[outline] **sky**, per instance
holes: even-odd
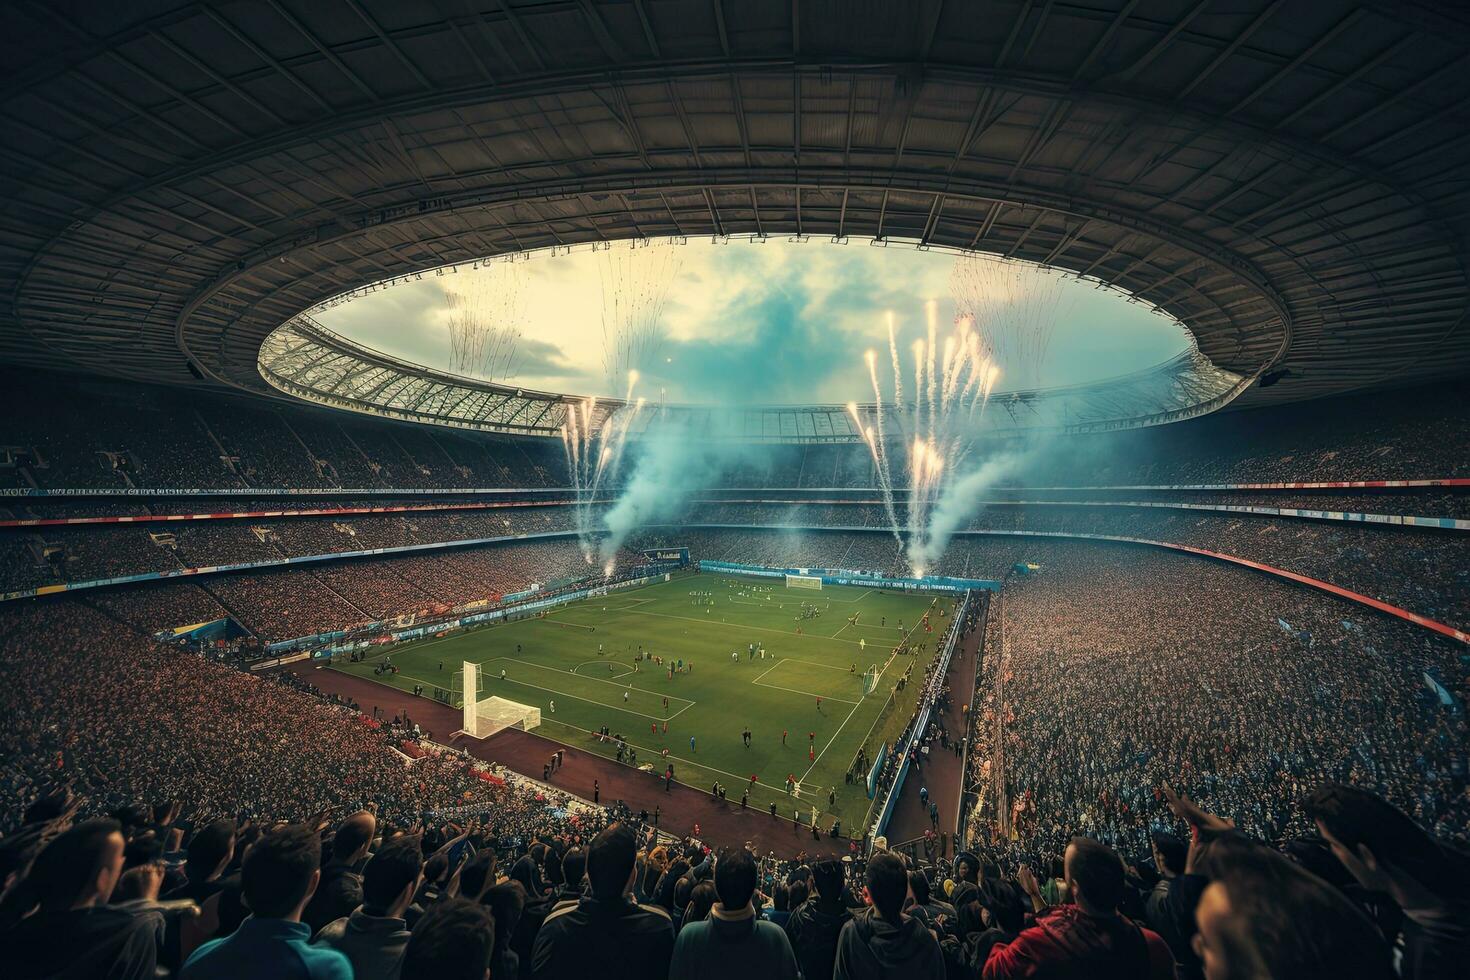
[[[855,239],[843,246],[823,240],[714,243],[704,239],[646,249],[648,256],[581,251],[553,256],[541,252],[492,274],[504,290],[492,307],[498,318],[518,322],[512,377],[498,379],[536,390],[618,396],[626,395],[626,376],[609,377],[605,365],[622,336],[642,339],[637,394],[674,403],[763,404],[836,403],[871,401],[872,388],[863,352],[874,347],[887,356],[886,313],[893,313],[900,350],[926,332],[925,302],[936,299],[940,338],[951,330],[956,308],[950,291],[954,255],[892,244],[885,249]],[[1046,279],[1004,318],[1023,329],[1048,321],[1054,330],[1046,357],[1007,357],[996,390],[1074,384],[1104,379],[1159,364],[1188,348],[1190,338],[1180,325],[1114,292],[1071,280]],[[450,368],[450,305],[444,289],[473,274],[464,266],[459,273],[398,284],[315,314],[321,324],[371,348],[440,370]],[[605,324],[605,286],[626,300],[664,299],[655,317],[653,302],[632,301],[630,322]]]

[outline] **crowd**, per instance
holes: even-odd
[[[1444,980],[1459,976],[1470,950],[1470,910],[1461,887],[1470,854],[1439,841],[1375,795],[1341,785],[1317,786],[1302,798],[1313,832],[1275,850],[1166,785],[1160,787],[1169,826],[1152,834],[1149,859],[1136,865],[1089,835],[1072,836],[1056,869],[1001,865],[985,851],[965,851],[951,861],[913,862],[878,845],[867,859],[774,860],[740,845],[669,839],[626,815],[595,807],[556,817],[542,804],[533,827],[508,839],[501,811],[396,822],[374,807],[274,821],[188,815],[177,803],[117,809],[107,816],[83,818],[83,800],[64,791],[37,800],[16,832],[0,841],[7,868],[0,918],[8,975],[18,977],[330,978],[334,980],[550,980],[593,976],[619,980],[799,980],[1004,980],[1045,977],[1319,980]]]
[[[1013,576],[992,609],[983,668],[973,708],[976,731],[970,757],[983,811],[971,830],[986,844],[1036,864],[1059,858],[1070,834],[1083,830],[1141,861],[1161,812],[1157,786],[1170,779],[1207,809],[1230,814],[1240,828],[1265,841],[1280,842],[1310,831],[1310,819],[1294,803],[1320,782],[1343,782],[1382,795],[1444,838],[1470,837],[1470,734],[1462,709],[1445,704],[1426,680],[1431,677],[1460,706],[1470,697],[1470,662],[1459,645],[1383,617],[1362,617],[1343,603],[1229,568],[1171,555],[1106,546],[1074,546],[1054,552],[1035,575]]]
[[[14,465],[0,466],[0,486],[59,488],[356,488],[548,487],[568,485],[562,447],[553,439],[516,440],[333,413],[309,406],[285,407],[214,394],[95,383],[85,392],[85,410],[78,411],[71,389],[33,374],[14,374],[0,384],[0,413],[11,422],[3,439]],[[1361,396],[1276,408],[1262,421],[1260,412],[1225,412],[1183,424],[1056,440],[1029,455],[1008,482],[1030,486],[1198,484],[1456,477],[1470,472],[1459,447],[1464,439],[1463,385],[1430,386],[1402,399]],[[728,463],[718,482],[723,486],[753,488],[848,488],[876,486],[870,452],[861,445],[778,446]],[[979,446],[978,452],[993,454],[1018,448],[1013,440]]]

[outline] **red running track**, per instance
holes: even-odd
[[[548,780],[551,785],[591,802],[594,794],[594,779],[600,786],[599,802],[606,804],[621,800],[635,812],[660,810],[659,828],[677,836],[692,835],[697,824],[702,839],[724,844],[748,841],[757,852],[773,852],[785,858],[804,852],[809,855],[840,856],[850,852],[847,838],[833,840],[825,833],[815,841],[809,828],[795,824],[788,815],[772,818],[767,810],[741,810],[738,801],[722,803],[709,794],[676,781],[666,792],[663,778],[534,733],[506,730],[484,740],[450,736],[461,729],[462,713],[446,705],[353,675],[302,662],[285,668],[323,691],[352,699],[369,715],[376,706],[388,718],[405,710],[434,741],[467,750],[471,755],[541,781],[544,765],[557,749],[565,748],[564,765]]]

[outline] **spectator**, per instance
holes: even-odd
[[[759,919],[752,903],[758,881],[756,859],[750,851],[742,847],[726,849],[720,853],[714,868],[714,885],[720,901],[711,911],[709,919],[691,923],[680,931],[674,950],[670,976],[671,980],[700,980],[704,978],[738,980],[759,977],[774,980],[797,980],[799,969],[786,935],[779,926]]]
[[[332,859],[322,870],[319,885],[302,918],[316,934],[329,923],[347,916],[363,902],[362,872],[376,831],[376,822],[372,813],[364,810],[353,814],[340,823],[334,835],[332,847]]]
[[[908,878],[901,859],[885,851],[868,860],[866,875],[866,899],[871,906],[845,924],[839,938],[833,974],[834,980],[942,980],[945,975],[944,961],[938,942],[917,918],[903,914],[903,906],[908,890]]]
[[[762,910],[761,916],[764,920],[772,923],[784,930],[790,914],[790,889],[784,881],[778,881],[772,891],[771,906]]]
[[[844,875],[841,863],[835,860],[824,860],[813,866],[810,886],[813,892],[806,901],[792,910],[786,926],[786,931],[803,976],[824,978],[832,976],[838,941],[843,928],[852,916],[841,898],[844,886]]]
[[[1124,896],[1124,867],[1116,852],[1089,838],[1077,837],[1069,844],[1064,858],[1065,876],[1074,904],[1057,907],[1037,915],[1034,926],[1023,931],[1013,942],[993,948],[982,973],[985,980],[1090,976],[1129,977],[1169,980],[1173,977],[1173,961],[1163,940],[1155,933],[1132,923],[1116,911]],[[1029,870],[1020,879],[1035,906],[1040,906],[1040,891]]]
[[[1181,934],[1168,907],[1170,890],[1175,880],[1186,871],[1187,844],[1169,831],[1155,831],[1150,834],[1150,848],[1154,865],[1160,876],[1144,900],[1144,917],[1147,925],[1164,939],[1176,961],[1185,964],[1191,957],[1188,934]]]
[[[496,925],[496,932],[491,965],[491,976],[497,980],[517,980],[520,974],[520,958],[512,943],[526,906],[526,893],[524,887],[517,881],[506,881],[491,887],[481,901],[491,909]]]
[[[403,954],[400,970],[401,980],[491,980],[490,966],[495,944],[496,924],[489,907],[466,899],[446,898],[428,909],[413,929]]]
[[[36,857],[21,887],[28,893],[22,903],[38,905],[37,911],[3,935],[6,975],[17,978],[86,978],[102,976],[119,980],[150,980],[154,975],[163,937],[163,919],[157,912],[144,909],[129,911],[107,905],[123,872],[125,842],[117,821],[101,819],[80,823],[51,840]],[[152,898],[156,896],[161,873],[155,865],[144,870],[151,878]]]
[[[348,916],[329,923],[315,936],[315,943],[339,950],[351,961],[356,980],[396,980],[401,956],[410,936],[406,913],[421,882],[423,863],[419,837],[402,835],[387,843],[367,862],[362,875],[363,903]]]
[[[676,930],[680,935],[688,925],[707,921],[718,900],[718,889],[712,880],[707,879],[696,883],[689,891],[688,902]]]
[[[300,919],[321,878],[321,842],[315,827],[298,824],[275,829],[251,846],[242,867],[242,895],[253,914],[231,936],[203,944],[187,959],[180,980],[225,980],[266,976],[315,980],[351,980],[354,971],[346,955],[332,948],[310,945],[310,929]]]
[[[531,975],[537,979],[593,975],[603,980],[660,980],[668,975],[674,939],[672,922],[667,912],[659,907],[635,904],[630,894],[636,869],[637,841],[631,828],[616,822],[599,833],[588,849],[586,866],[590,892],[574,906],[563,906],[548,915],[537,935],[533,950]]]
[[[1199,902],[1196,914],[1199,928],[1193,944],[1203,964],[1204,980],[1235,980],[1239,978],[1278,980],[1390,980],[1394,975],[1390,962],[1389,949],[1369,919],[1337,890],[1276,852],[1236,835],[1212,846],[1195,868],[1211,879]],[[1438,976],[1464,975],[1465,959],[1452,964],[1441,961]]]
[[[1401,974],[1410,980],[1436,980],[1463,975],[1470,958],[1470,901],[1464,888],[1470,879],[1470,853],[1433,838],[1399,809],[1363,790],[1331,783],[1319,788],[1304,801],[1304,808],[1338,859],[1366,891],[1387,894],[1402,911],[1404,956]]]
[[[586,859],[585,852],[579,847],[570,847],[562,857],[562,865],[564,882],[558,889],[553,897],[557,903],[579,901],[584,891]]]

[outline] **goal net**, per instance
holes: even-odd
[[[481,698],[477,695],[481,688],[478,665],[466,662],[464,666],[463,731],[470,736],[481,739],[489,737],[507,728],[530,731],[541,724],[541,712],[539,708],[496,696]]]
[[[785,577],[785,583],[788,588],[802,588],[818,590],[822,590],[822,580],[819,576],[799,575],[787,574]]]
[[[864,696],[873,694],[877,687],[880,675],[880,671],[877,665],[872,665],[862,674],[863,690]]]

